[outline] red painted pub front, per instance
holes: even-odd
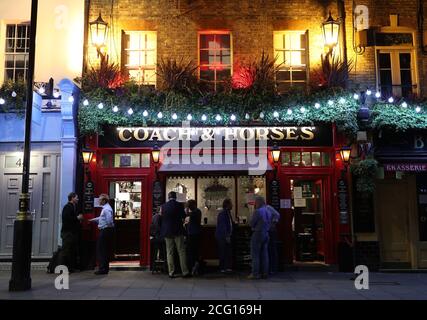
[[[86,207],[87,218],[99,214],[96,198],[100,193],[109,193],[115,213],[116,233],[114,247],[115,260],[138,261],[143,266],[150,265],[150,227],[152,216],[165,199],[168,192],[173,190],[177,192],[179,202],[194,198],[202,212],[203,235],[201,255],[204,260],[214,263],[217,258],[216,245],[214,235],[216,215],[225,197],[233,200],[233,213],[239,234],[234,254],[241,263],[250,259],[248,250],[250,230],[249,223],[254,207],[254,196],[264,195],[268,202],[280,211],[281,218],[277,227],[278,235],[279,261],[282,266],[298,262],[318,262],[330,265],[337,264],[339,243],[350,239],[350,222],[348,180],[349,175],[341,158],[340,151],[345,143],[344,135],[336,131],[335,125],[321,124],[310,127],[288,126],[284,127],[261,127],[252,126],[223,128],[224,134],[215,136],[216,128],[200,127],[201,139],[189,138],[176,127],[104,128],[103,134],[86,137],[85,146],[95,152],[88,167],[90,174],[86,176],[86,186],[89,179],[94,184],[94,207]],[[210,157],[228,155],[231,161],[196,163],[182,161],[185,155],[206,153],[206,148],[201,152],[196,143],[208,140],[212,148]],[[248,161],[235,160],[245,154],[252,154],[261,158],[264,154],[267,161],[264,172],[252,173]],[[97,236],[95,227],[86,225],[85,237],[94,240]],[[172,153],[178,154],[181,160],[176,162],[164,160]],[[257,143],[251,147],[239,145],[238,139],[246,142],[252,139]],[[159,148],[161,152],[159,162],[152,153]],[[266,142],[263,148],[260,141]],[[224,143],[216,144],[219,139]]]

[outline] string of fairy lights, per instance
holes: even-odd
[[[239,115],[234,113],[226,115],[218,113],[208,114],[204,113],[200,115],[198,120],[194,114],[190,113],[184,115],[174,112],[167,114],[163,111],[152,111],[144,109],[141,115],[149,120],[155,117],[158,121],[168,117],[173,121],[184,120],[191,121],[200,120],[202,123],[212,119],[219,123],[227,119],[233,122],[238,121]],[[284,110],[271,110],[269,115],[267,111],[261,111],[259,114],[259,119],[264,119],[268,116],[270,118],[279,120],[282,116],[292,116],[295,112],[302,114],[309,112],[311,107],[318,110],[324,107],[332,107],[336,102],[344,106],[352,96],[348,96],[335,99],[330,99],[325,102],[316,102],[311,106],[289,107]],[[375,91],[375,94],[372,90],[368,89],[364,92],[367,98],[371,97],[375,97],[377,104],[380,103],[415,111],[415,113],[424,113],[425,108],[418,104],[412,105],[402,99],[398,100],[391,96],[384,100],[380,91]],[[86,98],[82,98],[81,102],[84,107],[88,107],[93,105],[102,110],[110,108],[113,113],[123,113],[131,116],[135,114],[135,110],[131,107],[125,108],[121,108],[117,105],[113,105],[106,107],[106,102],[98,102],[92,103]],[[361,100],[362,93],[354,93],[352,97],[353,102]],[[74,95],[69,93],[68,102],[73,103],[75,100]],[[54,98],[59,98],[61,94],[58,89],[53,94]],[[245,113],[244,120],[249,121],[252,117],[249,113]],[[7,100],[3,97],[0,97],[0,105],[5,105]],[[17,93],[14,91],[9,95],[13,98],[17,98]],[[38,89],[39,94],[44,94],[44,88],[42,87]]]

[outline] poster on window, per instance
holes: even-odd
[[[307,206],[306,199],[302,198],[297,198],[299,199],[294,199],[294,207],[298,207],[305,208]]]
[[[299,199],[303,198],[303,192],[302,187],[294,187],[294,199]]]

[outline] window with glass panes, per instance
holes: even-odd
[[[283,31],[281,32],[274,32],[274,50],[276,59],[276,63],[279,67],[279,70],[276,75],[276,79],[279,92],[287,90],[290,86],[305,86],[307,82],[308,78],[308,35],[306,31]]]
[[[6,34],[5,57],[5,80],[10,80],[15,81],[21,78],[25,80],[28,68],[29,48],[29,40],[30,34],[29,25],[25,24],[7,24],[6,27]]]
[[[156,57],[157,53],[156,46],[157,37],[155,32],[139,31],[125,31],[122,33],[123,49],[123,63],[131,79],[135,80],[137,83],[147,85],[156,85]]]
[[[378,70],[378,86],[384,99],[391,96],[406,97],[411,96],[416,90],[414,59],[413,54],[411,50],[378,50],[377,60]]]
[[[232,73],[232,58],[231,37],[230,33],[201,33],[199,36],[199,52],[200,80],[204,81],[212,85],[212,89],[216,90],[220,87],[221,83],[228,79]]]
[[[298,150],[294,151],[288,151],[282,152],[281,157],[281,162],[283,166],[296,167],[328,167],[332,165],[331,158],[331,154],[327,152],[311,151],[303,151]]]

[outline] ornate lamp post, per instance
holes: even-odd
[[[346,169],[350,161],[351,151],[352,150],[350,146],[345,146],[341,148],[340,152],[341,158],[344,163]]]
[[[89,171],[88,166],[90,163],[93,157],[94,152],[92,150],[85,148],[83,148],[81,152],[84,165],[85,165],[85,170],[86,176],[89,176]]]
[[[160,160],[160,149],[157,143],[156,143],[153,148],[151,152],[152,159],[155,166],[156,178],[157,176],[157,167]]]
[[[276,145],[278,144],[274,144],[274,145],[271,151],[271,157],[273,160],[275,167],[275,176],[277,176],[277,166],[280,160],[281,152],[280,148]]]
[[[329,50],[332,51],[334,47],[338,44],[339,40],[339,36],[341,24],[341,23],[340,19],[334,20],[331,14],[331,12],[329,12],[329,16],[327,20],[321,24],[323,25],[322,26],[324,42],[325,46],[329,47]]]
[[[19,208],[14,225],[12,272],[9,284],[9,291],[22,291],[31,289],[31,264],[32,242],[32,217],[30,211],[29,176],[30,164],[31,127],[32,117],[33,92],[34,80],[35,46],[37,19],[38,0],[32,0],[31,13],[31,17],[29,55],[29,61],[27,77],[27,90],[25,120],[25,130],[24,149],[22,183],[21,194],[19,200]]]
[[[103,20],[100,12],[99,15],[97,19],[89,23],[91,40],[92,45],[96,47],[98,56],[103,56],[101,49],[105,44],[108,28],[108,23]]]

